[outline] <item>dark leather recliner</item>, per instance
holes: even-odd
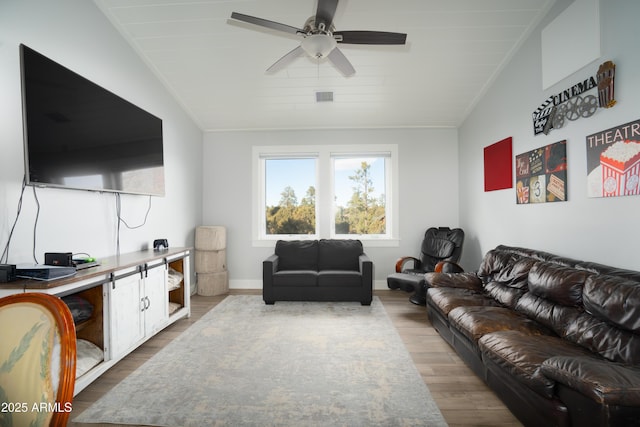
[[[409,298],[412,303],[420,305],[426,305],[426,294],[424,274],[428,272],[433,272],[441,268],[443,272],[462,272],[461,268],[456,264],[461,257],[464,239],[464,232],[461,228],[437,227],[427,229],[422,243],[420,257],[405,256],[398,259],[395,268],[396,272],[386,277],[389,289],[398,289],[415,293]],[[413,262],[412,268],[405,268],[405,264]],[[437,266],[444,260],[448,263],[440,264],[442,267]]]

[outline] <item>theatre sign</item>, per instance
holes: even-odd
[[[615,105],[614,88],[615,64],[610,60],[600,65],[596,76],[588,78],[555,95],[549,96],[533,113],[534,136],[542,133],[547,134],[553,129],[558,129],[564,126],[566,121],[574,121],[580,118],[586,118],[592,116],[598,108],[609,108]],[[597,87],[597,95],[585,93]]]

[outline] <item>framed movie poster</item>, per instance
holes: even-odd
[[[629,123],[593,134],[586,137],[587,168],[587,179],[588,187],[587,192],[589,197],[614,197],[640,194],[640,120]]]
[[[516,200],[517,204],[556,202],[567,200],[567,175],[566,140],[535,149],[516,156],[515,160],[516,174]]]

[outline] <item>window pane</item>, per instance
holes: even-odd
[[[293,234],[316,234],[316,199],[315,194],[316,158],[270,158],[265,160],[265,234],[270,235]]]
[[[385,235],[387,231],[386,220],[386,202],[385,157],[352,157],[350,158],[334,158],[334,194],[335,234]]]

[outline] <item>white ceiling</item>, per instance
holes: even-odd
[[[309,17],[315,14],[316,0],[94,0],[100,8],[203,130],[365,128],[408,127],[458,127],[511,56],[547,12],[555,0],[341,0],[333,22],[337,30],[375,30],[407,33],[407,44],[403,46],[363,46],[340,44],[340,48],[356,69],[354,77],[344,77],[328,62],[318,62],[307,57],[299,57],[287,68],[275,74],[264,74],[267,68],[299,44],[300,38],[242,23],[230,22],[230,14],[234,11],[301,28]],[[315,91],[334,91],[334,102],[316,103]]]

